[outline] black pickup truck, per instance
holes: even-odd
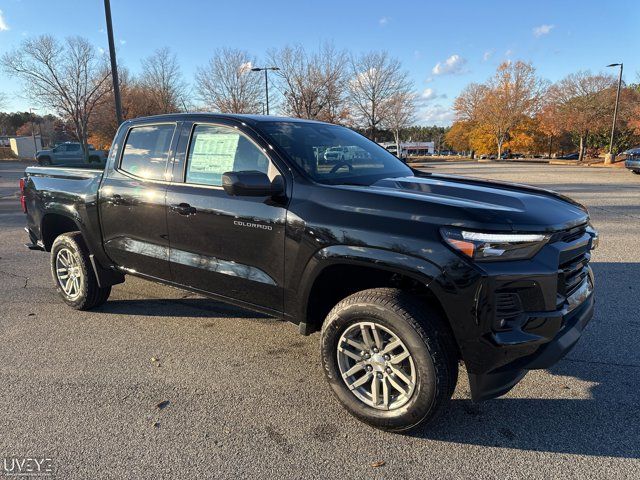
[[[473,400],[489,399],[506,393],[531,369],[547,368],[564,356],[574,345],[594,313],[594,282],[588,259],[598,240],[585,207],[557,193],[528,186],[421,172],[412,169],[378,145],[348,128],[314,121],[274,117],[210,114],[182,114],[144,118],[122,123],[114,140],[104,170],[42,167],[28,167],[21,184],[23,210],[27,213],[28,248],[51,252],[52,277],[63,300],[76,309],[90,309],[107,301],[113,284],[123,283],[126,273],[172,285],[294,322],[305,336],[320,330],[322,366],[334,394],[354,416],[377,427],[398,432],[430,420],[448,402],[456,386],[459,362],[465,363]],[[327,160],[326,151],[342,147],[364,152],[355,158]]]

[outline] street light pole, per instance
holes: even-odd
[[[112,78],[114,91],[115,107],[118,126],[123,122],[122,110],[118,76],[117,67],[116,56],[113,33],[110,4],[110,0],[104,0],[104,4],[108,38],[110,57]]]
[[[614,141],[614,137],[616,125],[618,110],[620,93],[621,87],[623,68],[623,63],[614,63],[606,66],[609,67],[613,67],[620,66],[619,75],[616,96],[611,134],[610,138],[609,155],[612,156],[612,150]]]
[[[255,67],[250,70],[256,72],[264,71],[265,83],[266,106],[266,115],[269,115],[269,102],[268,79],[268,71],[271,70],[275,71],[279,70],[279,68],[274,66],[270,67]]]

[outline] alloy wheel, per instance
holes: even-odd
[[[69,299],[77,298],[82,293],[82,286],[84,281],[83,272],[79,262],[75,254],[69,248],[62,248],[57,252],[55,265],[56,269],[56,279],[60,287]]]
[[[393,410],[401,407],[409,401],[415,390],[417,379],[416,368],[412,357],[407,347],[393,331],[375,322],[362,321],[349,326],[341,336],[337,348],[337,358],[341,376],[349,390],[360,400],[371,407],[383,410]]]

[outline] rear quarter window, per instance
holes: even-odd
[[[175,130],[175,124],[162,124],[160,125],[148,125],[131,128],[127,136],[120,164],[120,169],[139,177],[155,180],[165,180],[165,171],[172,140]]]

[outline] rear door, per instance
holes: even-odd
[[[123,148],[117,154],[114,167],[106,171],[99,193],[100,216],[106,252],[116,264],[130,271],[161,279],[170,280],[169,255],[169,244],[165,204],[167,183],[166,179],[167,163],[173,152],[177,124],[173,122],[142,125],[134,125],[128,129]]]
[[[85,163],[84,158],[83,152],[80,144],[73,143],[67,145],[66,148],[67,149],[65,163],[73,165],[81,164]]]
[[[52,152],[53,156],[52,161],[55,164],[63,164],[67,163],[67,145],[63,144],[54,148]]]
[[[229,298],[277,311],[283,311],[284,244],[286,203],[265,197],[251,197],[229,196],[221,187],[221,175],[227,171],[256,170],[266,173],[272,180],[281,173],[256,138],[234,126],[214,123],[184,124],[178,151],[185,153],[174,163],[173,180],[167,191],[167,215],[171,249],[171,266],[175,282]]]

